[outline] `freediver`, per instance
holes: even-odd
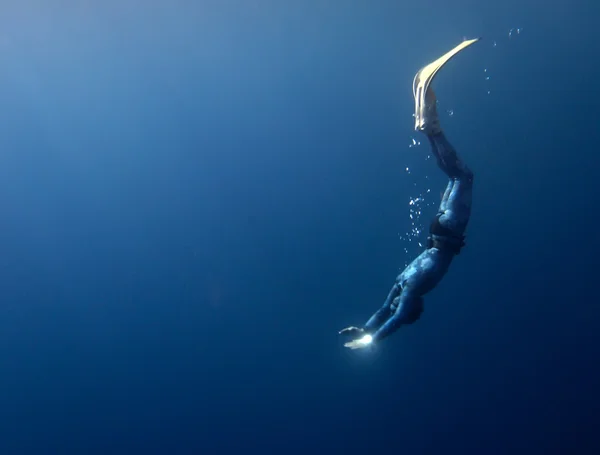
[[[353,340],[343,345],[349,349],[359,349],[374,345],[393,333],[403,325],[411,324],[418,320],[423,310],[423,296],[435,288],[445,275],[455,255],[459,254],[464,244],[464,235],[471,213],[473,173],[462,161],[446,138],[441,128],[436,106],[437,101],[431,85],[436,74],[448,61],[462,50],[479,40],[477,39],[464,41],[446,54],[418,71],[413,82],[413,94],[415,101],[415,130],[425,133],[431,145],[431,149],[439,167],[450,179],[443,195],[439,209],[430,226],[426,249],[399,274],[383,305],[366,323],[363,328],[349,327],[340,331],[339,335],[354,336]]]

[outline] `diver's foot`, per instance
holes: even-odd
[[[435,135],[441,133],[441,128],[437,108],[437,99],[431,86],[430,85],[423,98],[418,91],[415,95],[415,130],[420,131],[429,136]]]

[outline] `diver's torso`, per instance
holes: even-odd
[[[431,291],[441,280],[446,273],[453,258],[454,254],[448,251],[441,250],[437,248],[429,248],[424,251],[407,266],[404,270],[397,278],[397,282],[402,289],[409,288],[411,293],[421,296]]]

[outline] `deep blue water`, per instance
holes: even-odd
[[[0,454],[378,454],[533,454],[600,454],[600,366],[599,305],[596,291],[600,258],[598,168],[599,5],[592,1],[396,1],[154,0],[59,1],[9,0],[0,5]],[[408,242],[410,199],[430,188],[419,223],[426,224],[446,183],[424,145],[413,147],[411,82],[416,70],[468,37],[484,37],[445,67],[435,84],[446,134],[476,174],[474,204],[467,245],[440,286],[427,297],[425,313],[417,324],[400,330],[371,355],[343,350],[336,331],[348,325],[364,323],[383,301],[399,269],[417,253],[417,237]]]

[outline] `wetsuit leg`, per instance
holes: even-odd
[[[457,179],[454,184],[449,198],[447,202],[445,210],[439,219],[440,224],[458,235],[462,235],[465,230],[470,218],[471,213],[472,193],[472,178],[468,180]]]
[[[373,335],[373,341],[380,341],[399,329],[401,325],[411,324],[419,318],[423,310],[423,298],[411,291],[411,288],[404,288],[401,293],[394,303],[394,306],[397,306],[393,314]]]
[[[437,134],[428,136],[431,145],[432,151],[437,160],[438,165],[443,172],[450,178],[462,178],[472,174],[466,165],[462,161],[456,152],[453,146],[448,141],[443,132]]]
[[[458,235],[462,235],[470,218],[471,210],[473,177],[473,173],[460,158],[442,132],[428,137],[432,147],[432,151],[437,160],[439,168],[448,175],[450,180],[440,206],[440,213],[442,214],[439,219],[441,225],[453,231]]]
[[[446,209],[447,203],[453,188],[454,184],[454,179],[449,179],[446,189],[444,193],[439,207],[439,210],[442,214]]]
[[[391,308],[393,301],[397,298],[401,291],[398,284],[394,284],[387,297],[383,305],[366,323],[364,328],[367,332],[371,332],[378,329],[391,315]]]

